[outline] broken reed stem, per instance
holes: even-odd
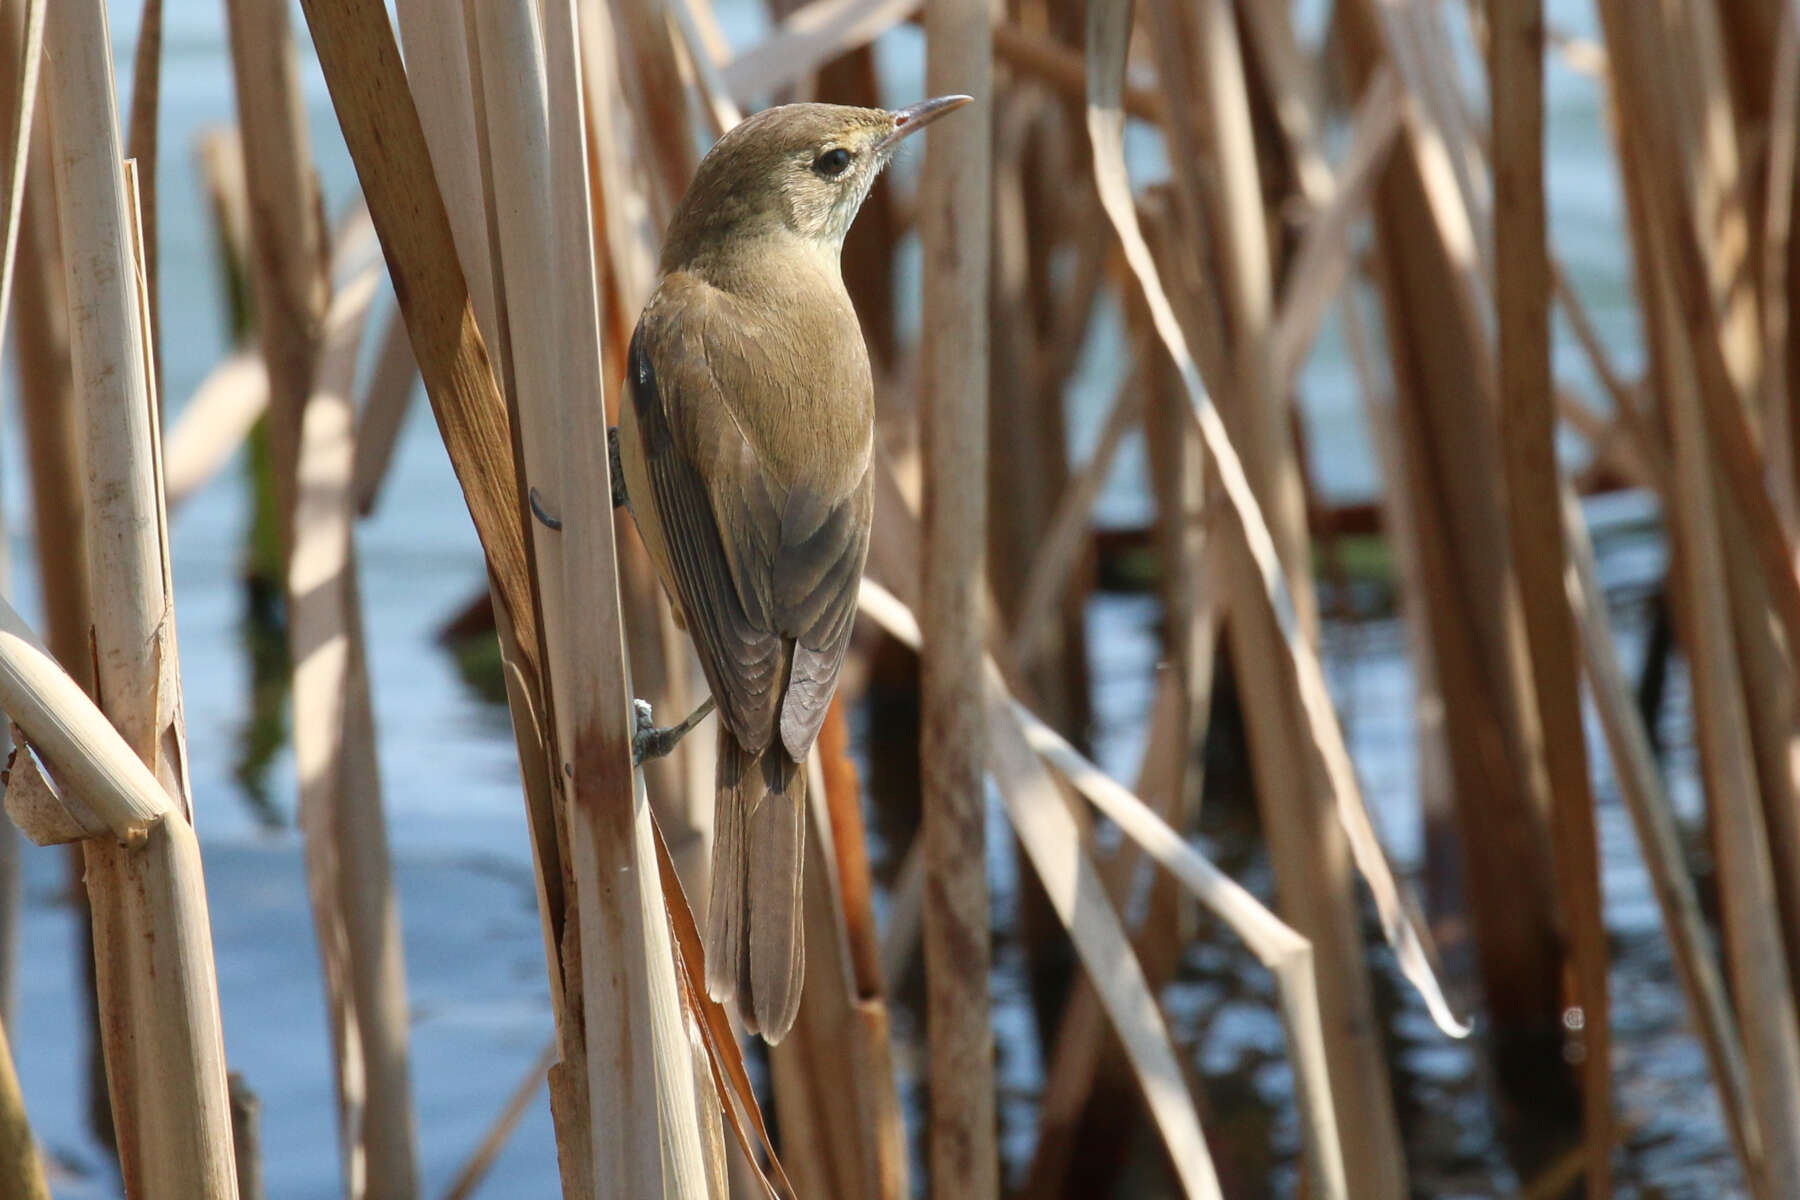
[[[927,94],[967,93],[975,103],[931,132],[921,176],[918,221],[923,250],[922,410],[926,501],[922,534],[923,624],[931,631],[921,661],[923,823],[928,877],[923,918],[931,1111],[928,1158],[933,1192],[978,1200],[999,1195],[993,1038],[988,1009],[989,902],[986,866],[983,699],[980,669],[984,640],[988,367],[987,316],[991,191],[992,45],[987,9],[957,0],[926,0]]]
[[[261,1102],[240,1073],[233,1071],[228,1076],[228,1084],[234,1152],[238,1175],[240,1200],[266,1200],[266,1190],[264,1184],[260,1136]]]
[[[1607,996],[1608,949],[1602,911],[1595,819],[1583,729],[1574,628],[1563,584],[1565,565],[1556,454],[1550,330],[1551,285],[1544,178],[1543,0],[1491,0],[1489,34],[1495,204],[1495,260],[1501,448],[1512,553],[1518,581],[1552,808],[1553,851],[1565,933],[1571,944],[1583,1061],[1581,1070],[1587,1194],[1595,1200],[1610,1196],[1612,1147],[1610,1017]]]
[[[93,588],[96,683],[109,718],[170,799],[141,844],[127,846],[106,835],[85,841],[105,1050],[124,1179],[131,1194],[229,1200],[236,1194],[218,1002],[199,854],[189,817],[172,601],[169,586],[141,256],[134,243],[135,201],[124,170],[104,4],[97,0],[53,4],[46,30],[48,104],[53,128],[75,377],[86,451],[89,578]]]

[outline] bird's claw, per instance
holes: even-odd
[[[537,487],[531,487],[528,492],[528,500],[530,508],[534,516],[549,529],[560,532],[563,528],[562,520],[549,514],[543,506]]]
[[[634,767],[664,757],[672,751],[689,731],[713,709],[714,701],[709,697],[696,711],[679,724],[663,727],[654,725],[654,713],[650,703],[637,697],[633,699],[633,724],[632,749]]]

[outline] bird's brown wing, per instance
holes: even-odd
[[[774,594],[778,627],[791,633],[796,642],[788,686],[781,709],[780,729],[783,742],[797,762],[805,757],[817,736],[835,687],[855,619],[859,586],[866,561],[872,514],[872,469],[866,469],[853,493],[833,503],[822,502],[802,486],[790,490],[783,516],[781,542],[775,566]]]
[[[651,305],[632,339],[629,380],[652,489],[671,558],[671,573],[706,675],[726,724],[747,749],[759,751],[772,742],[778,720],[782,743],[797,762],[810,750],[833,692],[853,625],[872,512],[872,475],[866,464],[856,484],[835,496],[803,479],[783,483],[758,454],[733,413],[740,399],[726,395],[713,363],[721,354],[733,360],[728,377],[777,383],[785,363],[751,361],[761,350],[754,338],[710,344],[704,301]]]
[[[747,750],[758,753],[773,741],[784,646],[773,621],[770,586],[780,527],[779,506],[746,441],[719,404],[707,361],[679,332],[658,328],[649,312],[634,334],[629,352],[629,390],[641,432],[646,469],[669,557],[668,569],[722,720]],[[708,463],[705,477],[695,464]]]

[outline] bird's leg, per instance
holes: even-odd
[[[612,498],[613,508],[629,507],[629,502],[622,465],[618,428],[614,426],[607,429],[607,441]]]
[[[662,757],[671,752],[686,734],[712,711],[715,705],[713,697],[709,696],[686,719],[675,725],[660,728],[654,724],[652,707],[646,700],[634,699],[633,765],[637,766]]]

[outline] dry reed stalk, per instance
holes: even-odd
[[[1493,1056],[1504,1095],[1535,1117],[1521,1127],[1524,1134],[1563,1137],[1559,1106],[1575,1103],[1562,1059],[1561,988],[1563,957],[1551,893],[1535,889],[1520,891],[1518,878],[1552,879],[1545,792],[1521,617],[1500,496],[1492,352],[1484,325],[1482,284],[1470,217],[1417,84],[1418,69],[1373,3],[1350,7],[1346,49],[1353,69],[1366,80],[1384,60],[1394,68],[1415,104],[1400,147],[1381,176],[1374,204],[1379,271],[1394,378],[1398,487],[1410,516],[1411,552],[1429,600],[1422,613],[1437,684],[1444,697],[1444,731],[1483,985],[1493,1028]],[[1527,1147],[1526,1159],[1555,1152]]]
[[[624,361],[635,319],[649,296],[656,269],[656,237],[669,211],[655,212],[659,195],[649,173],[655,166],[630,150],[639,137],[637,115],[628,104],[614,39],[614,12],[599,0],[579,0],[578,19],[587,121],[590,202],[597,228],[595,274],[602,283],[602,352],[605,361]],[[614,522],[619,541],[621,595],[635,694],[670,712],[689,712],[706,687],[696,654],[675,621],[632,518],[621,511]],[[646,765],[646,785],[675,846],[682,878],[692,894],[704,897],[710,859],[714,788],[714,741],[705,737],[686,739],[672,756]],[[617,391],[602,398],[607,424],[617,424]]]
[[[688,89],[683,81],[664,0],[611,0],[618,50],[616,62],[634,131],[634,143],[647,158],[652,222],[658,230],[663,229],[691,178],[698,159],[694,143]]]
[[[1743,1048],[1710,943],[1710,936],[1682,850],[1678,825],[1618,654],[1586,526],[1577,501],[1565,483],[1562,488],[1562,519],[1571,561],[1565,585],[1580,632],[1584,669],[1619,785],[1640,844],[1691,1019],[1705,1051],[1727,1124],[1749,1182],[1758,1195],[1767,1195],[1759,1122],[1750,1096]]]
[[[888,1016],[879,961],[856,768],[850,760],[842,691],[831,703],[818,740],[819,785],[808,793],[817,798],[808,845],[819,847],[808,877],[821,886],[806,889],[810,981],[793,1031],[771,1053],[771,1070],[782,1121],[785,1162],[803,1195],[851,1195],[896,1200],[910,1193],[905,1127],[896,1088]]]
[[[1327,1015],[1335,1107],[1346,1127],[1347,1174],[1358,1196],[1388,1196],[1405,1192],[1405,1167],[1372,1006],[1355,908],[1350,856],[1326,795],[1317,789],[1301,700],[1282,673],[1243,668],[1235,676],[1243,700],[1256,789],[1284,911],[1324,964],[1320,973],[1320,1001]],[[1229,366],[1220,383],[1232,403],[1222,412],[1256,502],[1268,521],[1302,638],[1316,637],[1317,619],[1304,500],[1285,394],[1273,391],[1269,353],[1273,306],[1269,246],[1236,23],[1225,0],[1205,0],[1184,20],[1175,4],[1158,6],[1157,46],[1191,46],[1197,54],[1198,142],[1205,147],[1218,181],[1199,204],[1220,264],[1220,304]],[[1256,561],[1237,555],[1238,538],[1231,536],[1224,578],[1233,661],[1241,665],[1275,660],[1285,633],[1264,600]],[[1164,76],[1177,69],[1169,54],[1159,57]]]
[[[724,82],[731,96],[747,105],[757,97],[789,87],[841,54],[867,44],[891,28],[916,16],[923,0],[812,0],[791,10],[772,34],[722,68]]]
[[[1727,560],[1719,543],[1731,535],[1729,499],[1719,500],[1729,485],[1713,476],[1731,460],[1725,445],[1709,437],[1699,395],[1710,418],[1734,389],[1730,342],[1701,255],[1730,253],[1731,245],[1700,245],[1694,212],[1706,202],[1704,150],[1666,87],[1677,51],[1665,29],[1635,21],[1627,7],[1609,3],[1600,7],[1612,63],[1616,111],[1637,114],[1615,126],[1658,399],[1664,407],[1675,457],[1672,494],[1682,498],[1670,514],[1689,662],[1694,678],[1696,720],[1720,879],[1726,958],[1738,1004],[1751,1092],[1763,1133],[1766,1177],[1752,1185],[1777,1192],[1800,1171],[1800,1123],[1795,1006],[1779,914],[1780,884],[1771,864],[1769,838],[1776,828],[1767,807],[1778,804],[1787,780],[1757,775],[1757,738],[1764,735],[1769,694],[1755,684],[1758,664],[1748,664],[1742,620],[1759,579],[1742,558]],[[1759,476],[1748,490],[1769,498]],[[1735,619],[1717,583],[1739,607]],[[1759,799],[1759,786],[1782,786]]]
[[[284,563],[292,547],[296,465],[303,409],[311,390],[322,321],[331,292],[327,271],[328,245],[297,74],[298,66],[285,6],[252,0],[228,0],[229,38],[248,206],[251,275],[263,354],[269,377],[268,428],[277,533]]]
[[[997,59],[1004,62],[1013,70],[1026,74],[1049,86],[1068,100],[1080,101],[1085,93],[1085,68],[1078,52],[1009,20],[1003,20],[994,25],[994,48]],[[1129,85],[1124,92],[1123,105],[1129,116],[1157,125],[1166,123],[1166,101],[1158,91]]]
[[[37,2],[11,5],[0,19],[0,123],[6,139],[0,151],[0,166],[5,170],[5,185],[0,192],[3,256],[0,260],[0,329],[3,325],[11,292],[41,54],[45,4]],[[15,829],[0,824],[0,1026],[11,1021],[16,1012],[17,974],[23,895],[19,835]],[[11,556],[0,552],[0,588],[11,589]]]
[[[587,506],[588,497],[566,495],[558,435],[563,383],[583,379],[572,394],[603,395],[596,344],[592,363],[581,361],[579,315],[564,323],[555,308],[575,301],[563,290],[590,277],[591,248],[560,273],[550,254],[570,254],[568,214],[552,229],[553,205],[567,198],[552,195],[545,69],[523,10],[506,3],[465,4],[484,208],[488,215],[500,359],[516,368],[508,389],[521,491],[527,482],[577,542],[573,548],[540,524],[526,519],[531,596],[539,614],[539,651],[549,666],[534,704],[557,757],[582,775],[555,782],[569,791],[556,840],[565,848],[569,910],[594,902],[576,880],[639,879],[644,869],[636,860],[631,779],[617,770],[618,724],[630,729],[615,688],[605,687],[597,704],[620,710],[617,725],[596,711],[596,699],[572,690],[577,663],[549,655],[547,647],[578,645],[587,662],[606,668],[594,679],[628,680],[620,646],[594,634],[617,627],[617,591],[595,597],[603,620],[591,631],[583,621],[565,622],[564,553],[574,549],[596,564],[593,540],[612,526],[609,516],[585,524],[569,507]],[[664,1191],[656,1047],[639,1032],[648,1025],[649,981],[643,969],[650,935],[630,885],[619,889],[601,920],[581,919],[565,934],[561,1025],[579,1025],[583,1059],[574,1059],[565,1033],[564,1065],[581,1071],[582,1110],[558,1116],[559,1128],[580,1122],[581,1164],[564,1164],[565,1192],[575,1171],[580,1195],[651,1195]],[[588,965],[612,959],[630,968],[590,978]],[[590,296],[580,314],[597,321],[596,301]],[[611,539],[599,550],[611,572]],[[571,703],[590,713],[579,726]],[[605,1075],[615,1070],[619,1085],[609,1086]],[[522,342],[506,345],[515,326]]]
[[[923,915],[931,1116],[928,1157],[931,1187],[940,1194],[979,1199],[998,1195],[993,1037],[988,1015],[989,903],[986,869],[983,702],[980,664],[984,639],[988,369],[987,307],[991,208],[992,52],[987,10],[955,0],[926,0],[927,94],[967,93],[975,98],[967,112],[935,129],[926,148],[920,184],[919,229],[923,249],[922,424],[926,482],[921,558],[924,624],[932,633],[921,660],[923,830],[929,879]]]
[[[1727,608],[1713,583],[1725,574],[1718,539],[1716,494],[1705,452],[1707,441],[1693,396],[1676,393],[1669,396],[1676,487],[1685,500],[1671,514],[1688,625],[1693,637],[1688,655],[1695,696],[1695,715],[1718,858],[1727,955],[1747,1054],[1750,1085],[1762,1125],[1768,1179],[1776,1188],[1800,1175],[1800,1043],[1786,958],[1775,916],[1775,892],[1766,833],[1755,810],[1756,784],[1754,755]],[[1678,363],[1685,348],[1675,343],[1668,350]]]
[[[149,334],[152,345],[161,345],[160,328],[159,249],[157,192],[158,130],[162,50],[163,0],[144,0],[139,22],[132,74],[132,87],[126,155],[138,163],[140,175],[140,199],[143,226],[152,232],[145,240],[144,249],[147,294],[150,313]],[[162,383],[158,364],[158,391]]]
[[[550,671],[561,761],[570,796],[570,832],[579,906],[597,1193],[613,1195],[612,1181],[632,1178],[644,1152],[639,1115],[618,1085],[618,1064],[648,1057],[653,1069],[655,1136],[665,1193],[680,1196],[723,1195],[725,1167],[719,1104],[694,1010],[673,957],[677,953],[642,774],[630,769],[631,678],[624,647],[608,461],[598,427],[589,440],[569,436],[564,405],[576,396],[604,396],[599,299],[575,0],[559,0],[543,13],[546,60],[536,57],[527,5],[515,5],[509,28],[515,71],[511,77],[526,103],[511,110],[521,158],[539,150],[543,167],[525,157],[517,183],[541,182],[546,220],[543,241],[529,246],[522,260],[505,249],[508,303],[517,316],[531,311],[515,292],[515,270],[553,300],[543,332],[554,336],[547,359],[556,369],[543,396],[520,392],[519,428],[528,466],[539,453],[530,444],[535,435],[549,442],[542,499],[565,520],[564,531],[538,548],[538,568],[561,557],[561,595],[542,591],[546,636],[562,631]],[[635,895],[609,895],[606,881],[636,878]]]
[[[579,1021],[568,1011],[571,994],[579,1011],[579,976],[567,960],[575,952],[564,936],[567,919],[565,860],[560,834],[560,807],[552,797],[546,752],[540,657],[518,482],[505,407],[497,388],[461,264],[444,196],[468,196],[468,180],[449,180],[440,192],[420,114],[456,133],[444,110],[469,96],[425,93],[416,108],[384,8],[377,0],[328,5],[311,0],[304,7],[316,50],[381,244],[432,408],[486,556],[531,833],[553,1006],[563,1058],[550,1075],[566,1196],[586,1195],[591,1184],[586,1066]],[[485,234],[470,234],[470,250],[485,249]],[[434,58],[415,53],[425,77]]]
[[[335,1056],[340,1139],[347,1196],[405,1199],[419,1191],[415,1122],[410,1096],[408,1011],[399,919],[392,888],[353,544],[354,511],[351,484],[354,457],[352,387],[366,317],[379,280],[376,265],[367,263],[340,286],[325,317],[311,395],[304,406],[298,447],[292,553],[288,575],[290,652],[293,662],[294,743],[309,890],[323,963]]]
[[[72,398],[68,318],[61,269],[54,180],[47,117],[40,107],[30,141],[32,184],[22,196],[16,280],[21,302],[12,312],[26,450],[29,458],[35,549],[44,603],[47,636],[59,659],[84,688],[91,686],[92,668],[86,632],[90,623],[77,409]]]
[[[1107,1044],[1108,1023],[1092,986],[1084,980],[1077,982],[1062,1011],[1046,1059],[1044,1084],[1038,1106],[1038,1138],[1020,1195],[1028,1198],[1062,1196],[1081,1183],[1070,1172],[1081,1144],[1080,1123],[1095,1100],[1097,1082]],[[1151,713],[1149,734],[1135,791],[1167,819],[1180,781],[1178,771],[1173,779],[1153,780],[1151,774],[1171,761],[1169,746],[1181,736],[1184,698],[1176,672],[1161,675]],[[1127,841],[1097,866],[1113,907],[1122,909],[1136,883],[1141,857],[1135,844]],[[1133,952],[1142,960],[1143,920],[1133,928]],[[1146,969],[1153,992],[1160,992],[1167,975]]]
[[[907,1195],[904,1135],[887,1039],[885,1009],[876,993],[873,1009],[865,1004],[847,931],[848,897],[838,870],[840,854],[861,852],[838,844],[833,818],[836,806],[827,796],[821,770],[819,790],[810,792],[804,912],[808,979],[798,1016],[790,1033],[770,1051],[770,1069],[784,1149],[784,1164],[800,1196],[901,1197]]]
[[[1029,663],[1054,613],[1062,603],[1086,539],[1093,506],[1111,471],[1118,451],[1128,434],[1141,426],[1145,400],[1135,371],[1113,399],[1093,452],[1077,474],[1064,487],[1028,562],[1011,635],[1012,654],[1022,663]],[[1134,363],[1143,356],[1141,345],[1128,358]]]
[[[1792,233],[1795,192],[1800,183],[1795,164],[1800,157],[1800,20],[1792,5],[1783,5],[1773,51],[1774,66],[1764,218],[1761,291],[1763,372],[1760,405],[1775,497],[1791,542],[1800,541],[1800,429],[1791,406],[1794,392],[1787,344],[1790,319],[1790,258],[1794,244]]]
[[[1249,559],[1245,576],[1261,585],[1233,607],[1272,614],[1275,637],[1262,643],[1286,662],[1297,698],[1296,721],[1303,721],[1310,734],[1296,749],[1324,782],[1356,863],[1373,891],[1386,933],[1406,975],[1420,991],[1434,1017],[1447,1032],[1464,1031],[1444,1001],[1423,942],[1405,905],[1369,820],[1317,660],[1303,634],[1256,497],[1205,390],[1136,221],[1124,173],[1119,100],[1129,11],[1093,6],[1089,14],[1089,128],[1101,197],[1152,311],[1156,327],[1179,367],[1196,421],[1243,534]],[[1378,1108],[1343,1114],[1343,1119],[1369,1121],[1372,1139],[1385,1123],[1387,1154],[1378,1142],[1346,1140],[1353,1150],[1400,1170],[1390,1120],[1382,1121],[1385,1103],[1364,1094]],[[1350,956],[1351,943],[1335,941],[1332,969],[1324,973],[1326,984],[1360,979],[1361,961]],[[1369,1057],[1380,1071],[1379,1048],[1364,1044],[1357,1062]],[[1337,996],[1340,1005],[1355,1007],[1355,990]],[[1333,1077],[1333,1087],[1360,1087],[1359,1081]],[[1340,1039],[1336,1044],[1341,1054],[1357,1045]],[[1319,913],[1321,921],[1341,919],[1346,914]],[[1376,1176],[1352,1174],[1361,1186]],[[1344,1029],[1335,1016],[1327,1027]]]
[[[0,101],[0,133],[6,140],[0,144],[0,162],[4,169],[4,187],[0,189],[0,221],[4,221],[4,235],[0,245],[0,327],[9,311],[20,230],[24,220],[23,208],[27,170],[31,154],[32,132],[41,69],[46,0],[30,0],[10,7],[5,16],[4,46],[0,50],[8,58],[0,70],[6,94]]]
[[[1122,833],[1172,874],[1199,900],[1228,923],[1276,975],[1291,1047],[1307,1145],[1326,1196],[1345,1196],[1343,1162],[1329,1087],[1310,944],[1192,849],[1161,817],[1079,754],[1049,726],[1010,696],[991,655],[983,657],[989,742],[1005,755],[993,771],[1011,818],[1073,939],[1127,1052],[1188,1194],[1205,1196],[1211,1161],[1190,1140],[1199,1137],[1198,1123],[1158,1011],[1065,801],[1044,768],[1047,764],[1118,825]],[[865,578],[859,601],[861,609],[901,642],[917,649],[921,642],[918,623],[906,606],[880,585]]]
[[[1551,293],[1544,172],[1543,0],[1491,0],[1489,44],[1495,193],[1495,260],[1501,445],[1508,520],[1552,807],[1553,848],[1564,936],[1572,945],[1575,1002],[1580,1012],[1586,1193],[1597,1200],[1611,1195],[1613,1134],[1607,944],[1602,909],[1593,795],[1590,790],[1572,617],[1561,584],[1565,571],[1556,453],[1550,318]]]
[[[1403,126],[1405,100],[1392,71],[1382,68],[1364,90],[1351,122],[1351,143],[1327,204],[1311,216],[1302,242],[1288,271],[1271,333],[1272,385],[1284,391],[1291,389],[1313,345],[1325,313],[1350,276],[1353,264],[1346,240],[1351,226],[1366,210],[1369,197]]]
[[[714,51],[725,48],[715,18],[705,0],[667,0],[670,15],[683,40],[676,48],[684,68],[683,75],[692,79],[698,93],[699,106],[707,121],[710,135],[715,139],[741,121],[744,114],[728,93]]]
[[[4,1027],[0,1027],[0,1193],[14,1200],[50,1200],[50,1194],[33,1137]]]
[[[358,514],[365,517],[373,512],[393,458],[406,417],[411,411],[418,375],[404,321],[396,309],[384,327],[376,360],[357,411],[352,492]]]
[[[451,233],[483,337],[491,344],[497,338],[491,260],[478,154],[477,114],[473,104],[465,21],[447,18],[440,0],[398,0],[395,7],[400,35],[407,52],[406,73],[450,225]]]
[[[266,1200],[266,1189],[264,1184],[260,1136],[261,1120],[261,1101],[237,1071],[227,1075],[235,1162],[238,1174],[240,1200]]]
[[[134,753],[149,764],[168,799],[146,839],[134,847],[103,836],[84,842],[93,912],[97,981],[123,1173],[132,1194],[192,1196],[200,1200],[235,1196],[221,1031],[203,884],[188,795],[152,372],[146,335],[141,253],[134,246],[135,199],[124,170],[104,6],[97,2],[53,5],[46,29],[48,92],[66,264],[73,364],[85,442],[89,573],[94,611],[92,638],[97,694]]]
[[[165,477],[170,512],[178,512],[187,500],[214,479],[237,451],[266,411],[269,397],[269,377],[261,351],[238,350],[219,362],[205,377],[174,420],[165,438]]]

